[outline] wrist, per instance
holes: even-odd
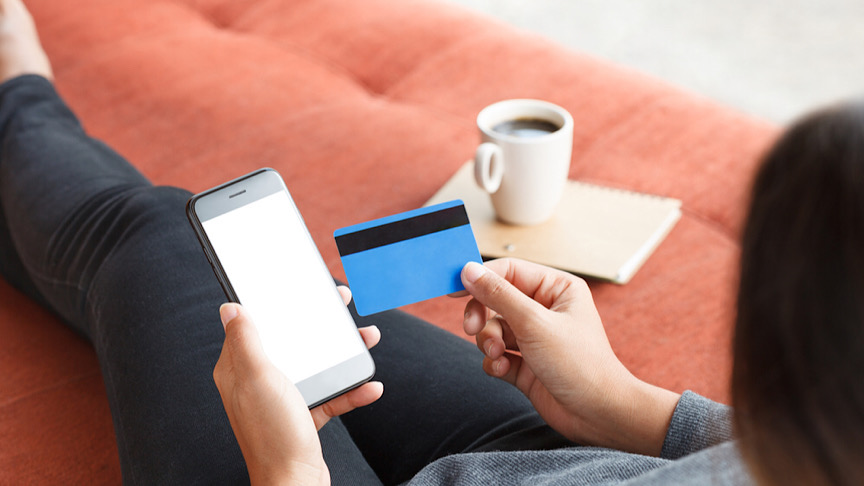
[[[659,456],[663,446],[674,411],[680,398],[679,394],[645,382],[634,377],[627,399],[623,401],[624,407],[621,411],[621,420],[625,434],[621,437],[626,440],[621,449],[649,456]]]
[[[325,465],[318,466],[303,462],[292,462],[281,468],[249,468],[250,481],[253,486],[298,485],[330,485],[329,471]]]
[[[618,371],[602,380],[596,391],[598,399],[593,407],[582,407],[571,430],[580,432],[572,436],[565,433],[571,440],[588,445],[594,445],[629,452],[652,456],[659,456],[676,406],[681,395],[641,381],[622,366]]]

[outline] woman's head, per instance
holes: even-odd
[[[750,212],[744,232],[737,320],[734,342],[733,399],[744,454],[760,482],[771,484],[864,484],[864,102],[827,109],[811,115],[790,128],[767,155],[754,183]]]

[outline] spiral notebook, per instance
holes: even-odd
[[[473,162],[469,161],[425,204],[432,205],[455,199],[463,199],[481,254],[488,258],[515,257],[562,269],[573,273],[623,284],[628,282],[669,233],[681,216],[681,200],[610,188],[569,180],[556,212],[550,220],[535,226],[518,226],[506,224],[497,220],[489,196],[475,184],[473,176]]]

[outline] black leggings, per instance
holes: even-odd
[[[91,341],[98,357],[113,418],[124,481],[134,484],[248,483],[246,468],[211,376],[225,336],[217,313],[224,296],[185,217],[184,206],[191,193],[173,187],[155,187],[122,157],[100,142],[89,137],[47,79],[29,74],[0,84],[0,272],[14,286],[36,300]],[[385,384],[384,397],[374,404],[332,421],[319,432],[334,484],[395,483],[407,480],[428,463],[445,455],[470,451],[549,448],[570,445],[547,427],[522,394],[503,382],[487,377],[481,370],[482,355],[470,343],[405,313],[393,311],[366,318],[353,315],[359,326],[375,324],[382,330],[382,341],[372,352],[377,368],[376,378]]]

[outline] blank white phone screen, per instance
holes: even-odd
[[[240,302],[255,321],[266,355],[292,382],[296,383],[365,352],[365,347],[337,294],[332,280],[288,195],[280,191],[216,217],[202,222],[205,232]]]

